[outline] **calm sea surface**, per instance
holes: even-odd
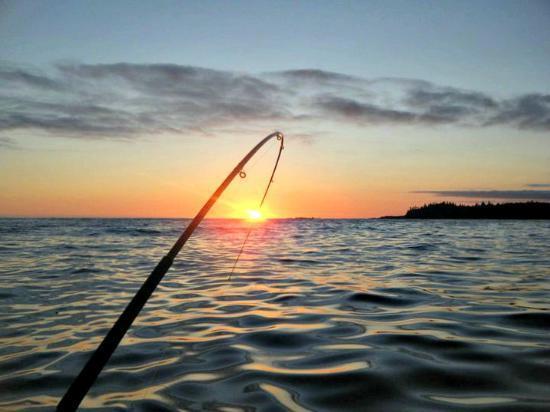
[[[227,278],[249,224],[230,220],[207,220],[191,238],[82,404],[92,409],[251,411],[292,411],[550,410],[550,221],[278,220],[256,225],[232,280]],[[36,219],[0,219],[0,410],[52,409],[147,275],[185,227],[185,220]]]

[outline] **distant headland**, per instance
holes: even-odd
[[[450,202],[433,203],[418,207],[411,207],[404,216],[384,216],[383,219],[550,219],[550,203],[546,202],[532,202],[502,203],[496,203],[484,202],[473,205],[460,205]]]

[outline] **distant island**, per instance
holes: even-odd
[[[501,203],[496,203],[484,202],[473,205],[460,205],[450,202],[433,203],[418,207],[411,207],[404,216],[384,216],[383,219],[550,219],[550,203],[546,202],[531,202]]]

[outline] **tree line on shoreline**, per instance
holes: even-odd
[[[418,207],[411,207],[404,216],[387,216],[383,218],[425,219],[550,219],[550,202],[540,202],[531,201],[527,202],[501,203],[482,202],[472,205],[462,205],[450,202],[431,203]]]

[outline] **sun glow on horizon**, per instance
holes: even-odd
[[[247,220],[252,221],[261,221],[265,220],[265,217],[260,210],[252,209],[248,209],[246,210]]]

